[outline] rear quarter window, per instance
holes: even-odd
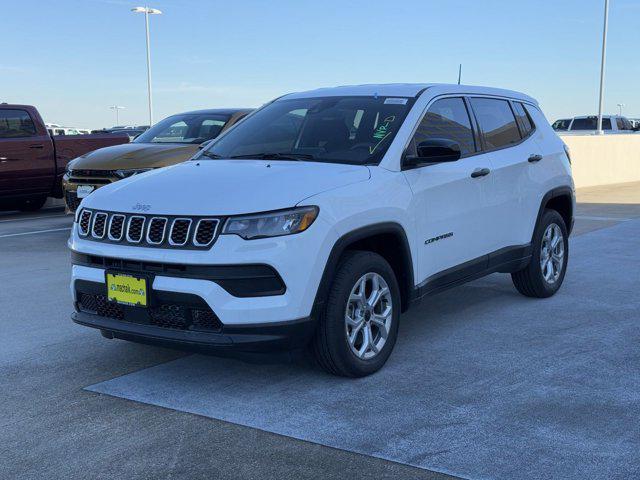
[[[513,102],[514,109],[516,118],[520,127],[523,137],[529,136],[535,129],[534,123],[532,119],[526,110],[523,104],[519,102]]]

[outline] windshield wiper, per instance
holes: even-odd
[[[208,151],[203,151],[202,150],[201,155],[212,159],[218,159],[223,158],[222,156]]]
[[[254,159],[277,160],[293,160],[297,161],[308,160],[315,160],[315,156],[308,154],[296,153],[292,152],[282,153],[277,153],[259,153],[239,155],[233,156],[229,158],[234,159]]]

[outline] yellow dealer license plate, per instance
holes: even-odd
[[[148,304],[147,283],[147,279],[126,274],[114,273],[106,273],[107,295],[109,301],[114,301],[118,303],[133,306],[139,306],[146,307]]]

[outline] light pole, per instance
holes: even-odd
[[[124,109],[126,108],[124,106],[112,105],[113,106],[109,106],[109,109],[115,110],[116,118],[116,122],[115,126],[119,126],[119,110]]]
[[[626,105],[623,103],[618,103],[617,105],[619,108],[619,115],[622,116],[623,112],[623,107]]]
[[[144,6],[146,7],[136,7],[130,10],[135,13],[144,13],[145,19],[146,41],[147,65],[148,96],[149,120],[149,125],[152,126],[153,122],[152,96],[151,73],[150,39],[149,32],[149,15],[156,14],[163,14],[160,10]]]
[[[597,128],[597,134],[604,134],[602,127],[603,103],[606,56],[606,47],[608,24],[609,0],[605,0],[604,21],[603,31],[602,50],[601,64],[600,81],[599,102],[599,106]]]

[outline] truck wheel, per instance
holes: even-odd
[[[18,204],[18,210],[26,212],[31,212],[40,210],[44,205],[46,203],[47,197],[41,197],[22,201]]]
[[[556,210],[545,210],[535,230],[532,246],[533,250],[530,262],[524,269],[512,274],[512,280],[517,290],[522,294],[529,297],[544,298],[554,295],[561,286],[565,276],[568,259],[568,236],[565,223],[561,215]]]
[[[394,272],[386,260],[378,254],[362,251],[346,252],[340,262],[328,293],[326,304],[319,316],[318,329],[312,344],[313,353],[320,366],[332,374],[349,377],[361,377],[374,373],[384,365],[392,351],[397,337],[401,305],[399,288]]]

